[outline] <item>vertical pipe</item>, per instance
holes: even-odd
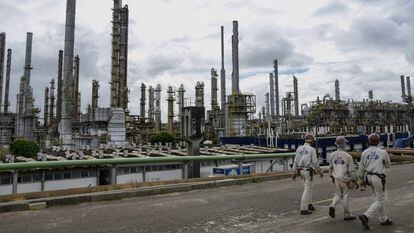
[[[238,35],[238,21],[233,21],[233,26],[232,45],[232,56],[233,64],[232,83],[232,93],[235,94],[239,94],[239,50],[238,46],[239,42]]]
[[[49,123],[48,121],[49,113],[48,111],[49,107],[49,88],[47,87],[45,88],[44,99],[44,110],[43,108],[44,112],[43,111],[44,115],[44,126],[47,127]]]
[[[340,91],[339,80],[335,80],[335,99],[336,101],[340,101]]]
[[[73,95],[74,99],[73,104],[73,120],[75,121],[79,121],[80,113],[80,102],[79,83],[79,73],[80,69],[79,64],[80,66],[80,60],[79,55],[76,55],[74,61],[74,73],[73,78],[74,82],[73,87]]]
[[[275,84],[275,93],[276,111],[276,116],[280,116],[280,105],[279,94],[279,80],[278,65],[278,61],[276,58],[273,63],[274,72]]]
[[[143,123],[145,120],[145,113],[146,97],[146,86],[143,82],[141,85],[141,90],[140,107],[140,119]]]
[[[173,124],[174,112],[173,108],[174,104],[174,91],[172,87],[170,85],[167,90],[168,98],[167,97],[168,107],[168,132],[173,133],[174,133],[174,128]]]
[[[99,92],[99,83],[98,81],[94,79],[92,82],[92,108],[93,110],[97,108],[98,108]]]
[[[158,133],[161,131],[161,108],[160,104],[161,96],[161,86],[159,83],[156,87],[155,92],[155,132]]]
[[[62,95],[63,77],[62,79],[63,71],[63,50],[59,50],[58,61],[58,67],[57,86],[57,90],[56,109],[56,121],[59,123],[61,121],[62,111]]]
[[[72,126],[73,86],[73,69],[74,47],[75,26],[75,22],[76,0],[67,0],[66,18],[65,35],[64,63],[63,75],[62,112],[61,127],[61,131],[62,145],[67,148],[73,148],[72,135]]]
[[[216,70],[212,68],[211,71],[211,110],[214,110],[218,108],[218,102],[217,97],[218,93],[217,82],[217,72]]]
[[[178,92],[178,102],[177,100],[178,108],[178,117],[180,124],[180,135],[183,140],[184,138],[183,139],[184,134],[184,123],[182,119],[183,114],[184,100],[184,95],[185,89],[183,84],[181,84],[177,92]]]
[[[224,28],[225,27],[221,26],[221,68],[220,72],[221,86],[221,108],[224,109],[225,107],[226,89],[225,71],[224,64]]]
[[[270,116],[273,117],[275,113],[274,110],[274,104],[275,106],[274,100],[275,96],[274,98],[275,91],[274,93],[274,80],[273,73],[269,73],[269,77],[270,93],[269,91],[270,95]]]
[[[154,120],[154,90],[152,86],[149,86],[148,91],[149,98],[148,105],[148,117],[150,120],[150,122],[153,122]]]
[[[269,119],[270,113],[270,106],[269,93],[266,93],[265,96],[265,100],[266,110],[265,119]]]
[[[2,100],[3,94],[3,88],[4,70],[4,60],[5,56],[6,38],[6,34],[4,33],[0,33],[0,113],[1,111],[1,105],[3,102],[3,98]]]
[[[49,116],[49,121],[50,123],[54,122],[54,116],[55,100],[55,93],[54,95],[55,89],[55,82],[53,78],[50,83],[51,84],[50,91],[50,95]]]
[[[411,98],[411,92],[410,77],[408,76],[406,76],[406,82],[407,94],[408,98]]]
[[[401,80],[401,84],[402,96],[402,100],[404,103],[406,99],[405,90],[404,75],[402,75],[400,76]]]
[[[8,111],[8,107],[10,106],[9,97],[10,78],[11,68],[11,63],[12,51],[13,50],[9,49],[7,51],[7,59],[6,76],[5,94],[4,105],[4,112],[7,113]]]
[[[294,94],[294,103],[295,116],[299,116],[299,105],[298,88],[298,82],[296,77],[294,75],[293,77]]]

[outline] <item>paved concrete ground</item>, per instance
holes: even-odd
[[[0,232],[293,232],[297,233],[304,232],[364,232],[358,220],[351,222],[342,221],[342,207],[337,208],[337,219],[330,219],[327,214],[333,187],[328,176],[321,179],[317,176],[314,188],[314,200],[317,210],[310,216],[302,216],[298,214],[299,199],[302,191],[301,181],[282,180],[257,183],[181,193],[137,198],[109,202],[89,203],[72,206],[64,206],[35,211],[29,211],[0,214]],[[394,220],[395,226],[381,227],[376,217],[370,220],[371,232],[414,232],[414,222],[412,218],[414,211],[414,164],[394,165],[389,172],[389,178],[387,182],[387,204],[389,215]],[[371,190],[367,188],[366,192],[354,191],[352,207],[355,214],[360,214],[372,203]]]

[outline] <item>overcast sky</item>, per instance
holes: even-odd
[[[186,96],[194,97],[194,87],[197,81],[205,81],[205,106],[210,109],[210,68],[220,69],[220,25],[225,26],[225,61],[227,77],[227,90],[230,90],[231,60],[231,26],[233,20],[239,20],[240,50],[240,87],[242,91],[256,94],[258,108],[264,105],[264,95],[268,90],[268,73],[272,71],[272,62],[276,57],[279,61],[281,93],[292,90],[292,74],[298,78],[300,103],[306,103],[329,93],[334,97],[334,79],[340,80],[341,98],[360,100],[368,97],[368,90],[373,89],[375,98],[400,102],[400,74],[412,75],[414,60],[414,43],[410,43],[414,34],[414,0],[314,0],[310,1],[296,0],[285,1],[279,0],[140,0],[124,0],[122,4],[128,4],[130,12],[129,39],[128,84],[131,90],[129,107],[134,115],[139,113],[140,83],[148,85],[162,84],[162,99],[165,100],[167,85],[179,86],[182,82],[187,90]],[[58,50],[64,47],[65,0],[20,0],[16,1],[0,1],[0,31],[6,32],[6,48],[13,48],[11,91],[12,110],[14,109],[19,80],[23,72],[26,32],[33,32],[32,82],[37,106],[42,108],[44,88],[57,74]],[[99,106],[109,106],[110,57],[111,51],[111,0],[78,0],[76,12],[75,51],[80,57],[80,71],[82,103],[82,111],[91,101],[91,81],[96,78],[101,82]],[[166,102],[162,102],[162,108],[166,109]],[[164,110],[163,119],[167,116]]]

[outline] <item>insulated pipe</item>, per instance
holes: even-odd
[[[65,39],[64,58],[63,80],[62,107],[62,116],[60,128],[60,132],[63,146],[67,148],[73,148],[72,133],[72,126],[73,86],[73,70],[74,48],[75,22],[76,0],[67,0],[66,13]]]
[[[9,92],[10,80],[11,66],[12,50],[10,49],[8,49],[7,54],[7,58],[6,75],[6,80],[5,91],[4,108],[4,112],[7,113],[8,111],[8,107],[10,106],[9,97]]]

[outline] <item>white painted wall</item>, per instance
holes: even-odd
[[[12,185],[0,185],[0,195],[7,195],[12,194]]]
[[[165,180],[173,180],[182,179],[182,169],[177,169],[173,170],[163,171],[158,171],[146,172],[146,182],[160,181]]]
[[[138,183],[143,182],[143,174],[141,173],[133,173],[131,174],[117,175],[117,184],[130,183]]]
[[[88,187],[89,185],[93,187],[97,185],[97,178],[95,177],[89,177],[91,178],[86,178],[72,179],[64,180],[46,181],[45,184],[45,191],[54,190],[66,189],[75,188]]]
[[[36,192],[40,192],[41,190],[41,182],[35,182],[33,183],[19,183],[17,186],[17,193],[21,193]]]

